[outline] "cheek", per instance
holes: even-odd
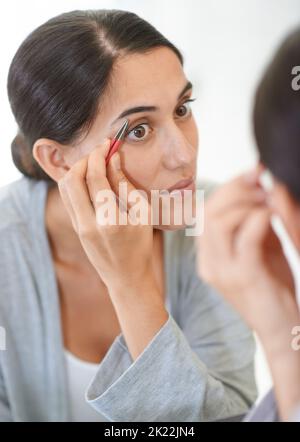
[[[195,121],[194,117],[192,117],[187,126],[185,133],[185,135],[190,144],[194,147],[196,152],[198,151],[199,139],[199,135],[197,125]]]
[[[120,149],[121,164],[124,171],[127,176],[137,189],[151,190],[153,185],[155,182],[160,169],[161,161],[159,154],[152,148],[144,146],[135,146],[127,145]]]

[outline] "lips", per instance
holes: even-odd
[[[193,185],[194,181],[194,179],[192,178],[188,179],[186,179],[178,181],[176,184],[167,189],[170,193],[171,192],[175,190],[183,190],[187,188],[189,188]]]

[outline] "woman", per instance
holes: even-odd
[[[273,230],[271,223],[271,215],[278,215],[285,226],[287,232],[296,249],[300,252],[300,179],[299,175],[300,163],[300,90],[296,86],[295,67],[299,66],[300,56],[300,28],[286,39],[272,60],[257,90],[254,109],[254,126],[261,165],[250,173],[235,179],[215,192],[206,207],[206,233],[200,238],[199,257],[199,273],[225,296],[257,333],[264,347],[274,382],[274,393],[270,392],[258,407],[246,418],[250,421],[300,420],[300,353],[296,334],[300,327],[300,317],[293,276],[279,240]],[[272,173],[274,183],[272,191],[264,191],[261,185],[260,176],[265,167]]]
[[[192,86],[185,76],[181,53],[151,25],[128,11],[73,11],[53,18],[32,32],[21,45],[12,62],[8,77],[8,95],[20,132],[12,144],[13,161],[25,176],[1,190],[1,295],[0,322],[7,331],[7,350],[1,354],[0,377],[0,419],[18,421],[92,420],[133,421],[190,421],[223,419],[244,414],[256,397],[253,369],[254,344],[250,331],[221,297],[197,277],[192,237],[185,237],[183,225],[98,226],[96,220],[97,196],[99,191],[112,189],[124,204],[118,191],[120,182],[125,182],[130,189],[152,190],[194,186],[198,140],[195,122],[190,109]],[[130,127],[119,153],[114,154],[106,169],[105,162],[111,139],[127,117]]]

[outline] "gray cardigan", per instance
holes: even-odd
[[[86,391],[86,400],[109,421],[212,421],[246,413],[256,397],[253,363],[255,347],[251,332],[218,293],[201,281],[196,274],[194,241],[182,231],[164,232],[165,264],[167,285],[166,302],[169,318],[137,360],[133,362],[122,334],[117,337],[99,366],[97,373]],[[0,421],[70,421],[70,410],[67,374],[64,359],[62,332],[60,323],[59,294],[44,219],[47,183],[23,177],[0,189],[0,325],[6,330],[6,351],[0,351]]]

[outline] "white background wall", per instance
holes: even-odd
[[[251,128],[251,109],[254,90],[263,69],[277,45],[287,32],[300,23],[300,0],[101,0],[25,0],[5,0],[1,5],[0,49],[1,53],[0,88],[1,141],[0,154],[0,186],[21,176],[12,164],[10,153],[10,143],[17,130],[8,102],[6,90],[7,73],[12,57],[23,40],[30,32],[43,22],[60,13],[76,9],[90,9],[111,8],[126,9],[137,13],[152,23],[181,49],[186,59],[186,73],[195,85],[195,95],[197,99],[193,106],[199,127],[200,135],[199,177],[220,181],[225,180],[251,166],[256,158]],[[266,391],[270,384],[270,378],[261,349],[259,349],[256,361],[257,376],[260,394]]]

